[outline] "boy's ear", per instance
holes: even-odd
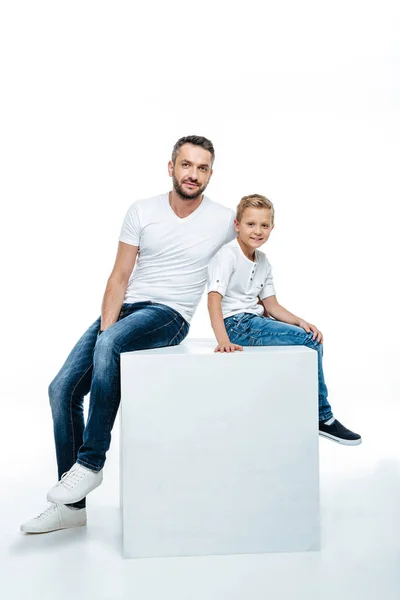
[[[236,232],[239,232],[239,222],[235,217],[234,222],[234,224]]]

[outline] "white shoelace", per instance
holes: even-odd
[[[54,504],[52,504],[44,511],[36,517],[34,518],[37,519],[42,520],[46,517],[52,514],[56,509],[56,505]]]
[[[67,490],[71,490],[81,481],[84,476],[85,478],[85,473],[82,468],[81,470],[78,465],[74,465],[70,470],[62,475],[61,479],[58,484]]]

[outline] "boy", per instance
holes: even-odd
[[[361,437],[343,426],[333,415],[327,398],[328,394],[324,379],[322,364],[323,348],[322,344],[323,338],[322,333],[313,325],[290,312],[277,302],[270,265],[264,253],[258,250],[268,239],[274,226],[274,209],[272,203],[264,196],[253,194],[242,198],[237,208],[235,223],[237,238],[222,247],[209,264],[208,275],[208,307],[212,326],[218,342],[215,352],[227,352],[242,351],[244,346],[257,346],[304,345],[317,351],[318,357],[319,434],[344,445],[357,445],[361,443]]]

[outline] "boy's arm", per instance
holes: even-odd
[[[263,302],[258,295],[258,298],[257,303],[262,307],[263,311],[264,311],[262,316],[269,318],[268,317],[270,316]]]
[[[211,323],[218,345],[213,352],[233,352],[236,350],[243,350],[242,346],[230,342],[225,326],[223,316],[221,304],[222,295],[217,292],[211,291],[208,295],[208,307]]]
[[[290,312],[278,303],[276,296],[272,295],[262,300],[263,305],[267,311],[275,320],[298,326],[304,329],[308,333],[313,331],[313,340],[317,338],[317,342],[323,343],[323,336],[316,326],[304,320]]]

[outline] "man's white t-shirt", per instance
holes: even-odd
[[[235,237],[234,223],[235,216],[232,210],[212,201],[206,195],[197,209],[187,217],[179,218],[170,206],[168,193],[134,202],[128,210],[123,223],[119,241],[139,247],[138,257],[127,287],[124,303],[150,301],[167,305],[179,312],[189,323],[200,300],[207,281],[207,267],[210,260],[221,247]]]
[[[236,238],[221,248],[211,261],[208,268],[208,292],[216,291],[222,295],[221,306],[224,319],[235,314],[245,312],[262,316],[264,311],[263,307],[258,302],[258,296],[262,300],[275,294],[271,266],[264,253],[256,249],[254,262],[246,257]]]

